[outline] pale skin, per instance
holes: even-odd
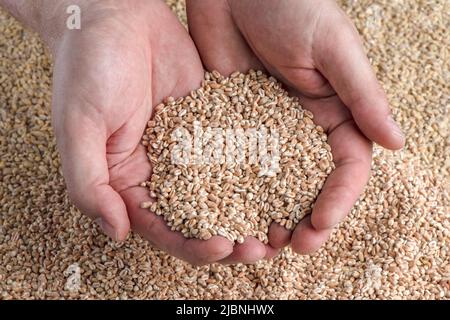
[[[369,178],[372,152],[372,141],[390,149],[400,149],[404,143],[403,133],[391,118],[387,98],[376,78],[365,54],[357,32],[349,20],[334,1],[286,0],[280,1],[262,0],[187,0],[190,31],[206,68],[228,74],[236,70],[244,71],[251,68],[265,70],[285,83],[292,93],[299,96],[303,106],[313,112],[316,122],[326,130],[333,155],[336,168],[327,180],[314,206],[311,216],[301,221],[292,233],[273,223],[269,232],[270,245],[275,248],[280,248],[290,243],[294,251],[301,253],[315,252],[326,240],[335,226],[346,216],[361,193]]]
[[[40,0],[39,4],[29,8],[26,1],[0,0],[17,18],[39,32],[51,49],[55,62],[53,88],[52,117],[69,195],[79,209],[98,223],[105,233],[117,241],[124,240],[131,229],[139,233],[156,247],[193,264],[253,262],[274,256],[280,248],[290,243],[295,252],[309,253],[318,249],[326,240],[334,226],[345,217],[363,189],[369,176],[371,157],[371,140],[390,149],[400,149],[405,141],[400,130],[389,117],[390,112],[386,97],[375,77],[354,29],[346,17],[332,1],[266,0],[253,1],[199,0],[188,1],[188,13],[192,39],[163,1],[128,0],[72,1]],[[138,185],[149,178],[151,170],[145,150],[140,141],[153,107],[167,96],[181,97],[198,87],[203,76],[203,67],[228,74],[236,70],[262,69],[276,76],[290,87],[293,94],[299,95],[304,106],[314,113],[316,121],[327,130],[337,168],[329,178],[314,207],[312,215],[301,222],[292,234],[280,226],[271,225],[268,246],[249,236],[243,244],[235,245],[219,236],[206,241],[185,238],[179,233],[170,231],[163,219],[138,206],[143,201],[148,201],[148,191]],[[65,28],[65,7],[70,4],[79,4],[83,11],[82,30],[70,31]]]

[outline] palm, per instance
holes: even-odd
[[[158,247],[172,254],[194,263],[212,262],[231,253],[231,244],[223,238],[215,237],[209,241],[187,240],[180,234],[170,231],[162,219],[139,207],[140,202],[149,200],[148,191],[138,185],[149,178],[151,170],[145,148],[139,143],[154,106],[167,96],[182,96],[199,85],[203,75],[203,69],[195,47],[187,33],[165,5],[158,2],[151,6],[159,6],[156,17],[144,17],[152,25],[124,25],[119,17],[105,22],[100,27],[96,26],[82,30],[81,34],[71,35],[59,50],[55,66],[54,123],[69,192],[78,207],[92,217],[96,217],[99,211],[120,230],[117,238],[124,238],[130,226]],[[79,192],[87,185],[98,187],[95,195]]]

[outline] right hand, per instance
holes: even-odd
[[[302,106],[313,113],[317,124],[321,125],[327,133],[336,168],[328,178],[315,203],[311,215],[300,221],[293,233],[273,222],[269,231],[269,244],[278,249],[290,243],[294,251],[304,254],[317,251],[327,239],[333,229],[349,212],[364,189],[370,174],[372,149],[371,142],[376,142],[389,149],[400,149],[404,143],[404,137],[400,129],[390,116],[389,105],[385,94],[374,73],[366,56],[357,31],[335,1],[329,0],[187,0],[189,28],[206,68],[210,70],[216,70],[226,75],[238,70],[244,72],[250,69],[264,70],[283,82],[290,93],[299,97]]]

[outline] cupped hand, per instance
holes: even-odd
[[[333,0],[285,0],[281,1],[263,0],[188,0],[187,5],[190,31],[206,69],[228,74],[237,70],[245,72],[251,69],[265,70],[282,81],[293,94],[298,95],[303,106],[313,112],[316,122],[326,130],[336,168],[328,178],[315,204],[311,215],[300,222],[292,233],[277,224],[272,224],[269,233],[271,247],[280,248],[290,243],[296,252],[309,253],[318,249],[327,239],[331,231],[349,212],[367,183],[370,173],[372,150],[372,141],[390,149],[400,149],[404,143],[404,137],[400,129],[392,119],[386,96],[375,75],[365,54],[356,29]]]
[[[131,227],[160,249],[195,264],[211,263],[229,256],[233,251],[232,243],[221,237],[214,237],[207,241],[184,238],[180,233],[170,231],[163,219],[139,207],[140,203],[149,200],[148,190],[139,186],[141,182],[148,180],[151,170],[145,149],[140,143],[143,132],[152,113],[152,108],[167,96],[183,96],[199,86],[203,75],[203,68],[195,46],[188,34],[169,9],[162,1],[129,1],[104,2],[100,1],[83,10],[81,30],[67,31],[53,47],[55,62],[54,70],[53,123],[62,160],[64,174],[71,199],[81,211],[96,220],[105,233],[117,241],[125,239]]]

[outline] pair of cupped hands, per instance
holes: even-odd
[[[187,9],[190,35],[163,1],[125,0],[89,1],[82,9],[81,30],[67,30],[56,37],[47,36],[54,56],[53,122],[69,195],[79,209],[97,222],[106,234],[118,241],[125,239],[131,228],[161,250],[194,264],[253,262],[274,257],[281,248],[289,244],[296,253],[313,253],[326,241],[333,228],[348,214],[369,179],[373,141],[389,149],[400,149],[404,143],[403,134],[390,115],[388,102],[366,56],[356,29],[333,0],[187,0]],[[301,221],[292,233],[274,223],[269,230],[269,245],[249,236],[243,244],[235,244],[217,235],[209,240],[187,239],[177,232],[170,231],[163,219],[138,205],[149,200],[148,190],[138,185],[149,179],[151,168],[145,149],[140,143],[147,121],[152,117],[152,108],[168,96],[180,97],[199,87],[206,68],[227,75],[237,70],[245,72],[251,69],[263,70],[281,80],[293,95],[299,96],[302,106],[313,113],[316,122],[326,130],[336,168],[328,178],[315,204],[311,215]]]

